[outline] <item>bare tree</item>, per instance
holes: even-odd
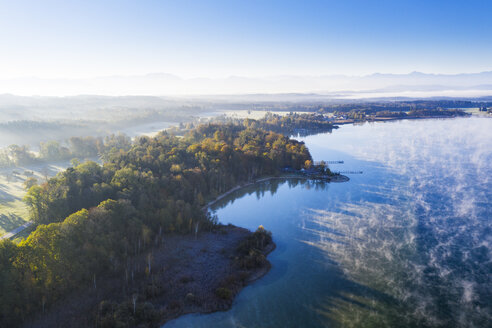
[[[149,253],[147,257],[148,271],[149,276],[151,273],[151,265],[152,257],[152,253]]]
[[[137,294],[133,294],[132,297],[133,308],[134,314],[135,316],[136,310],[136,302],[138,298],[138,295]]]
[[[196,222],[195,227],[195,240],[197,239],[197,235],[199,231],[199,222]]]

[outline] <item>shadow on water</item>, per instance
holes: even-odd
[[[214,211],[225,208],[227,206],[234,204],[235,201],[244,197],[245,196],[255,194],[257,199],[261,199],[268,193],[272,196],[276,194],[280,186],[286,183],[290,188],[294,188],[298,186],[302,186],[308,189],[321,190],[327,190],[329,186],[329,183],[322,181],[317,181],[293,178],[272,178],[272,179],[248,185],[235,191],[234,192],[213,204],[210,209]]]

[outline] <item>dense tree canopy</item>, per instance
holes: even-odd
[[[288,135],[306,135],[326,132],[330,132],[337,127],[327,120],[326,117],[320,114],[312,113],[290,113],[286,115],[282,115],[267,113],[262,119],[256,120],[245,120],[244,124],[248,127],[259,128],[266,130],[269,130]]]
[[[215,222],[202,208],[206,201],[242,182],[249,181],[262,176],[278,174],[283,167],[301,168],[311,157],[304,144],[277,133],[236,124],[207,124],[195,128],[181,138],[162,132],[154,138],[144,137],[137,138],[129,150],[116,146],[109,151],[104,166],[90,161],[69,168],[43,184],[31,186],[25,198],[37,227],[26,240],[17,245],[8,240],[0,242],[0,326],[15,326],[32,313],[41,312],[72,290],[96,283],[98,275],[128,271],[131,258],[159,241],[165,232],[190,233],[198,223],[201,229],[210,229]],[[55,153],[56,144],[46,146],[47,153]],[[73,143],[71,148],[84,153],[83,146]]]

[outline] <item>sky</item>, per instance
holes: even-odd
[[[310,76],[342,74],[347,75],[364,75],[374,73],[408,73],[413,71],[451,74],[492,70],[492,1],[414,0],[383,1],[357,0],[294,1],[254,0],[195,1],[181,0],[170,1],[124,0],[44,1],[0,0],[0,79],[27,77],[52,78],[81,78],[137,75],[161,72],[173,74],[184,78],[203,77],[215,78],[233,76],[259,77],[283,75]]]

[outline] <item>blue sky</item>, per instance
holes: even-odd
[[[158,72],[172,73],[184,77],[266,76],[277,75],[322,75],[337,74],[360,75],[377,72],[390,73],[407,73],[413,71],[433,73],[456,73],[492,70],[492,1],[435,1],[371,1],[367,0],[309,1],[246,0],[242,1],[147,1],[143,0],[125,1],[99,1],[0,0],[0,78],[33,76],[40,77],[89,77],[113,75],[134,75]]]

